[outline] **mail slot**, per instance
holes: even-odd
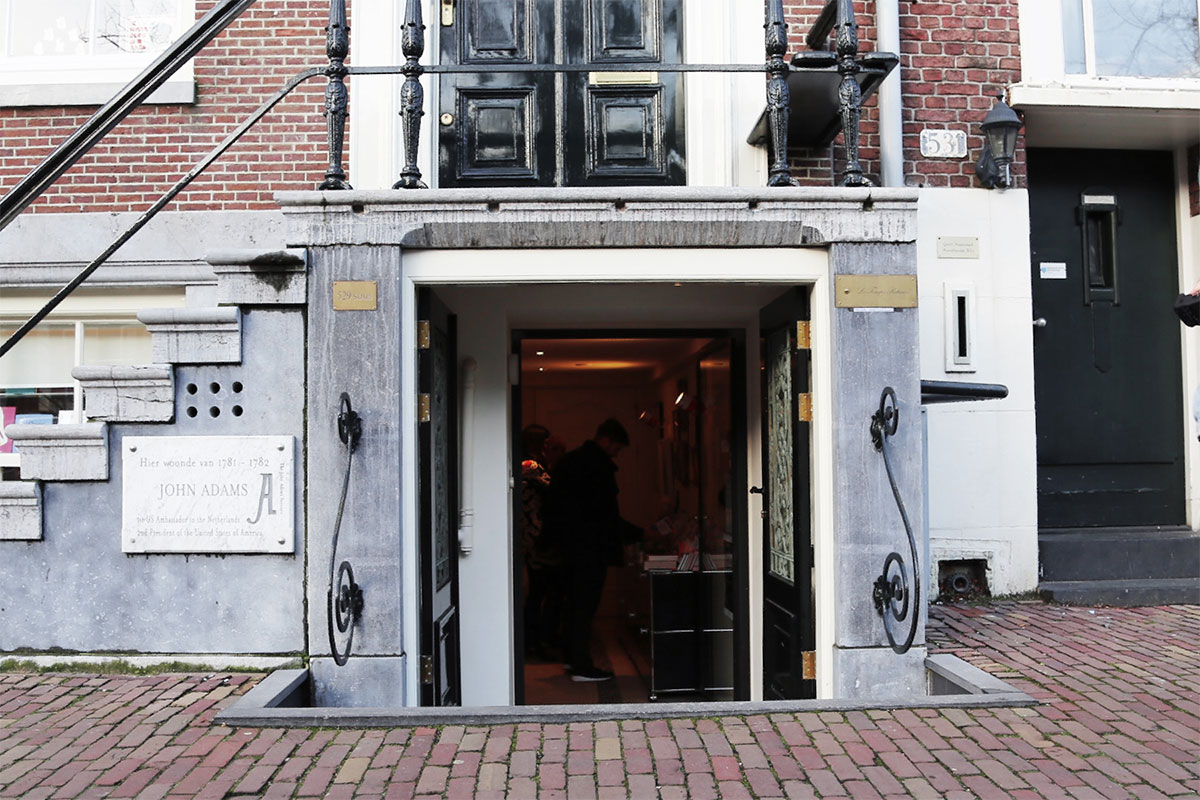
[[[655,84],[659,82],[658,72],[640,71],[594,71],[589,73],[589,82],[594,85],[638,85]]]

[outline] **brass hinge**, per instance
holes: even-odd
[[[422,655],[420,658],[420,680],[423,685],[433,685],[434,679],[433,658],[429,655]]]
[[[430,348],[430,324],[428,320],[419,320],[417,323],[417,343],[418,349],[425,350]]]
[[[810,321],[804,320],[798,320],[796,323],[796,349],[801,350],[807,350],[811,349],[811,325]]]
[[[431,418],[430,399],[430,395],[427,393],[421,393],[418,397],[418,421],[421,423],[429,423]]]
[[[798,420],[804,422],[812,422],[812,398],[811,393],[802,393],[797,395],[798,415]]]
[[[454,0],[441,0],[441,24],[444,26],[452,26],[454,23]]]
[[[815,651],[802,651],[802,678],[806,680],[816,679],[816,670]]]

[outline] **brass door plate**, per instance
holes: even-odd
[[[373,281],[334,281],[332,287],[333,309],[338,311],[351,310],[377,310],[377,283]]]
[[[915,275],[840,275],[835,277],[835,306],[839,308],[915,308],[918,302],[917,291],[917,280]]]

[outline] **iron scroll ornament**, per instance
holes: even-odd
[[[362,433],[361,418],[353,411],[348,393],[342,392],[340,399],[340,406],[337,421],[339,439],[346,445],[347,457],[341,493],[332,539],[330,561],[330,580],[327,592],[327,624],[330,648],[333,659],[338,666],[346,665],[351,652],[355,624],[361,616],[364,604],[362,588],[355,582],[352,566],[347,559],[335,568],[338,538],[347,496],[353,455]],[[339,649],[334,632],[335,626],[339,634],[349,632],[344,653]]]
[[[882,572],[873,585],[873,603],[882,618],[889,643],[895,653],[904,654],[909,650],[915,638],[920,612],[920,585],[917,549],[911,525],[895,479],[890,461],[887,440],[898,430],[899,410],[895,390],[889,386],[882,391],[879,409],[872,415],[870,429],[874,446],[882,454],[888,478],[907,536],[910,548],[913,580],[911,590],[903,557],[894,551],[886,556]],[[897,643],[891,620],[897,625],[904,622],[907,617],[910,622],[908,633],[902,645]]]

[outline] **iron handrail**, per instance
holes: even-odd
[[[9,351],[60,304],[160,211],[236,142],[268,112],[304,81],[325,74],[322,68],[310,68],[294,76],[274,95],[262,104],[219,144],[215,147],[144,212],[101,253],[0,345],[0,358]]]
[[[73,133],[0,199],[0,230],[2,230],[99,141],[252,4],[257,0],[221,0],[174,43]]]

